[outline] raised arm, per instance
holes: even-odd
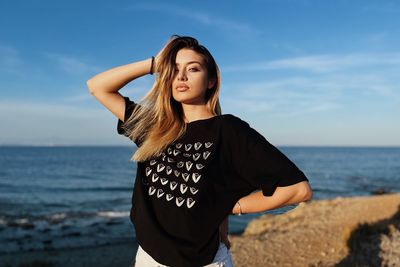
[[[277,187],[272,196],[264,196],[261,190],[243,197],[239,200],[240,204],[236,203],[232,211],[233,214],[238,214],[241,206],[241,213],[253,213],[265,211],[274,209],[289,205],[298,203],[310,200],[312,197],[312,189],[307,181],[303,181],[289,186]]]
[[[170,38],[154,58],[153,67],[152,66],[152,57],[143,60],[113,68],[96,75],[87,81],[87,86],[90,93],[103,105],[122,121],[124,121],[125,107],[124,97],[117,91],[126,85],[126,84],[135,79],[150,73],[151,68],[156,73],[156,66],[158,61],[166,47],[172,39]]]
[[[150,73],[152,59],[150,58],[144,60],[116,67],[113,68],[98,74],[91,78],[87,82],[87,86],[90,93],[103,105],[122,121],[124,121],[125,106],[125,102],[122,95],[118,91],[124,86],[131,81],[142,76]]]

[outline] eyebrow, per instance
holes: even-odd
[[[200,65],[202,64],[198,61],[189,61],[188,63],[187,61],[187,66],[189,64],[196,63],[200,64]],[[174,64],[177,65],[181,65],[178,63]]]

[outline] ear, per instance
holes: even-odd
[[[208,85],[208,89],[210,89],[214,86],[216,82],[215,78],[210,80],[209,79]]]

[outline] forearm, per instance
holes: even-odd
[[[87,83],[88,87],[91,92],[99,91],[103,92],[112,93],[116,92],[128,83],[133,80],[140,77],[150,73],[152,59],[150,58],[132,63],[116,67],[113,68],[98,74],[88,80]]]
[[[296,185],[284,187],[277,187],[273,195],[271,196],[264,196],[261,190],[243,197],[239,200],[241,208],[241,213],[252,213],[261,212],[278,208],[289,205],[309,200],[311,197],[308,193],[307,194],[308,190],[299,189],[295,187]],[[240,208],[238,203],[236,203],[232,211],[233,214],[238,214]]]

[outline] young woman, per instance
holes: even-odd
[[[207,49],[192,37],[173,35],[155,57],[110,69],[91,78],[87,83],[90,93],[118,118],[117,131],[132,140],[138,147],[132,158],[138,164],[132,199],[130,218],[134,225],[139,246],[135,260],[136,267],[161,266],[186,267],[195,266],[233,266],[227,236],[227,219],[229,214],[255,213],[309,200],[313,196],[307,178],[297,166],[246,122],[231,114],[222,114],[219,102],[220,74],[216,62]],[[134,79],[154,72],[156,76],[154,85],[141,101],[135,102],[117,91]]]

